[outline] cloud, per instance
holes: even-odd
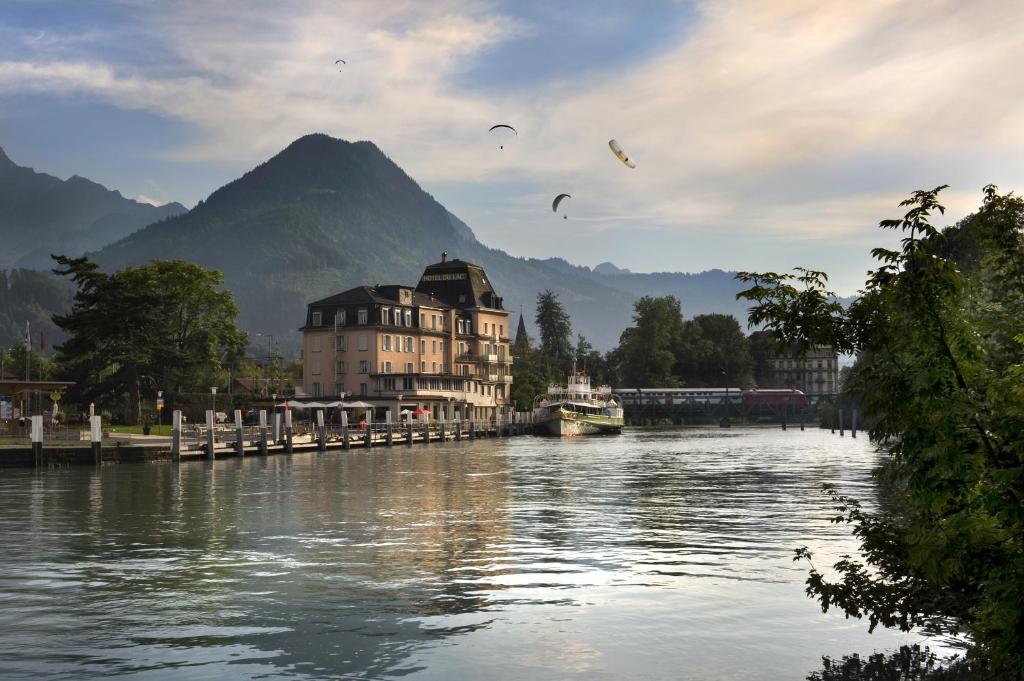
[[[140,203],[143,203],[158,207],[164,204],[160,201],[147,196],[143,194],[138,194],[134,200]]]
[[[514,45],[533,30],[528,19],[513,19],[492,2],[311,2],[283,7],[268,3],[163,3],[135,11],[138,40],[159,46],[167,61],[143,64],[110,62],[87,44],[61,46],[68,54],[55,61],[43,51],[0,63],[0,92],[43,92],[93,97],[188,124],[192,140],[165,153],[176,161],[256,164],[302,134],[318,130],[349,139],[372,139],[430,191],[440,191],[452,212],[475,217],[473,227],[485,242],[501,244],[508,231],[546,223],[553,194],[572,192],[576,231],[638,228],[662,232],[667,240],[713,224],[721,233],[796,236],[801,239],[857,241],[911,190],[948,181],[958,190],[958,211],[978,204],[973,195],[988,180],[1010,188],[1024,181],[1016,160],[1024,149],[1024,80],[1016,76],[1024,57],[1024,4],[1010,0],[967,5],[950,0],[909,3],[896,0],[832,3],[805,0],[706,0],[675,39],[640,61],[615,60],[580,75],[547,77],[506,89],[473,82],[473,66],[497,47]],[[498,154],[485,130],[496,121],[513,121],[521,135]],[[631,171],[614,160],[605,143],[614,136],[639,164]],[[480,190],[497,184],[515,189],[502,196]],[[616,37],[624,43],[646,39],[637,32]],[[349,63],[339,71],[332,64],[338,57]]]

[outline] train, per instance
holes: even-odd
[[[809,403],[808,397],[803,391],[796,389],[744,389],[736,387],[707,388],[617,388],[612,391],[621,398],[624,408],[635,408],[657,404],[667,407],[682,406],[696,402],[720,402],[727,398],[730,404],[742,403],[746,407],[790,405],[798,408],[807,407]]]

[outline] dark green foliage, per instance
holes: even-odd
[[[941,659],[928,649],[915,646],[903,646],[898,650],[888,654],[874,653],[864,659],[856,654],[837,660],[827,657],[822,657],[822,669],[808,674],[807,681],[969,681],[996,680],[978,661],[964,658]]]
[[[47,349],[61,342],[65,337],[52,320],[52,315],[65,313],[70,308],[74,289],[65,282],[51,273],[24,269],[7,270],[0,270],[0,346],[9,347],[24,340],[27,321],[30,325],[34,348],[38,350],[40,334],[46,340]]]
[[[625,329],[622,333],[616,359],[620,367],[623,386],[628,387],[669,387],[678,385],[677,358],[681,346],[684,327],[680,303],[674,296],[657,297],[645,296],[635,303],[634,326]]]
[[[752,370],[754,384],[761,388],[770,388],[783,387],[776,384],[776,377],[769,360],[779,352],[779,345],[773,334],[763,331],[755,331],[748,336],[749,349],[753,366]]]
[[[181,261],[156,261],[146,266],[105,274],[89,259],[58,257],[59,274],[70,276],[78,286],[71,312],[54,320],[70,337],[60,348],[56,359],[60,376],[75,383],[67,399],[80,405],[94,402],[119,413],[128,424],[141,421],[143,399],[154,399],[157,390],[163,390],[169,410],[177,399],[191,393],[207,393],[210,386],[223,386],[227,380],[221,364],[241,355],[247,339],[234,326],[237,311],[230,293],[215,290],[222,282],[221,274]]]
[[[540,334],[539,350],[543,367],[543,373],[548,381],[562,383],[573,369],[575,357],[571,340],[572,330],[569,316],[556,294],[549,289],[537,294],[537,303],[535,320]]]
[[[913,193],[903,219],[882,221],[881,227],[904,232],[899,250],[874,249],[881,266],[870,274],[861,298],[845,310],[833,302],[823,274],[800,269],[796,275],[742,273],[741,278],[754,285],[741,295],[756,303],[750,318],[799,348],[828,343],[841,351],[861,354],[859,363],[849,376],[847,389],[858,394],[871,425],[871,438],[892,455],[887,466],[878,473],[888,502],[880,511],[866,512],[856,501],[834,493],[838,522],[850,523],[861,542],[863,561],[848,557],[833,566],[835,579],[812,567],[807,593],[820,599],[823,608],[838,607],[853,617],[867,617],[871,626],[930,627],[943,631],[964,631],[972,638],[975,657],[992,665],[999,678],[1024,679],[1024,369],[1024,199],[986,188],[983,206],[950,231],[933,228],[930,216],[943,210],[937,199],[943,187]],[[810,554],[801,549],[796,558],[810,560]]]
[[[749,342],[736,319],[728,314],[707,314],[697,316],[685,323],[679,347],[676,351],[679,376],[686,387],[750,387],[754,382],[752,370],[754,365]]]
[[[27,352],[24,343],[16,343],[7,348],[0,347],[0,363],[2,370],[0,377],[23,380],[27,377],[31,380],[49,380],[55,378],[53,371],[53,361],[38,352],[38,345],[34,345],[32,349]]]

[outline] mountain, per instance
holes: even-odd
[[[603,275],[609,275],[630,274],[631,270],[617,267],[613,263],[606,261],[595,266],[592,271],[596,274]]]
[[[177,202],[158,207],[125,198],[118,192],[76,175],[66,180],[16,165],[0,148],[0,245],[0,268],[17,266],[49,269],[52,264],[49,255],[55,253],[76,256],[102,247],[156,221],[186,212],[186,208]]]
[[[510,329],[522,305],[530,322],[537,293],[547,288],[557,292],[571,314],[575,330],[586,335],[599,348],[612,348],[631,315],[635,295],[598,280],[587,267],[567,270],[546,261],[517,258],[479,243],[467,225],[445,209],[371,142],[345,142],[319,133],[298,139],[274,157],[216,191],[189,212],[152,224],[92,255],[106,269],[144,263],[155,258],[181,258],[221,271],[241,310],[240,325],[252,333],[274,334],[285,348],[298,348],[297,328],[303,322],[306,302],[364,283],[416,283],[425,265],[438,261],[442,252],[483,266],[512,314]]]

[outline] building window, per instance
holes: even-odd
[[[413,352],[413,339],[410,335],[405,338],[405,352],[409,353]]]
[[[405,365],[405,373],[409,374],[413,373],[413,363],[408,361]]]
[[[368,342],[366,334],[359,334],[357,337],[357,346],[359,351],[368,351]]]
[[[358,316],[357,321],[359,325],[366,325],[368,320],[368,312],[366,308],[360,308],[357,314]]]
[[[472,324],[471,320],[466,320],[465,325],[466,333],[468,334],[472,334]]]
[[[436,340],[432,340],[432,353],[436,353],[437,351],[437,342]]]
[[[312,385],[312,393],[314,397],[320,397],[322,394],[321,383],[315,381]]]
[[[384,307],[380,307],[380,320],[381,324],[389,324],[389,316],[390,308]]]
[[[485,322],[484,325],[484,335],[488,335],[487,334],[489,330],[489,323]]]
[[[503,325],[499,325],[499,336],[503,337],[504,335],[504,329]]]
[[[320,335],[314,335],[311,339],[311,352],[320,352],[322,348],[322,339]]]
[[[425,313],[420,313],[420,328],[425,328],[426,324],[425,323]]]
[[[361,383],[359,384],[360,390],[360,394],[365,396],[368,392],[368,383]]]
[[[425,374],[426,370],[426,362],[421,360],[420,365],[420,372]]]
[[[405,310],[404,314],[405,326],[412,327],[412,310]]]
[[[345,361],[338,361],[336,364],[336,374],[341,375],[346,373],[346,365]]]
[[[437,373],[437,362],[433,362],[432,365],[432,373]]]
[[[420,343],[420,352],[425,354],[426,350],[426,344],[425,340],[421,340]]]
[[[462,319],[458,319],[460,320],[457,320],[457,331],[460,335],[464,332],[464,323]]]
[[[382,350],[389,351],[391,350],[391,336],[386,334],[381,335],[382,345]]]
[[[313,311],[311,317],[311,326],[318,327],[322,325],[322,311]]]
[[[437,316],[432,314],[431,317],[431,329],[436,329],[437,327]]]
[[[337,335],[335,338],[335,352],[343,352],[347,351],[347,337],[344,335]]]
[[[368,360],[359,360],[359,373],[364,374],[369,373]]]
[[[342,326],[346,324],[346,309],[340,309],[336,311],[335,318],[335,322],[336,326]]]
[[[311,373],[314,375],[319,375],[321,372],[321,364],[320,360],[315,360],[312,362]]]
[[[401,327],[403,319],[402,310],[397,307],[394,311],[394,324]]]
[[[392,362],[390,361],[385,361],[383,364],[383,373],[392,373]]]

